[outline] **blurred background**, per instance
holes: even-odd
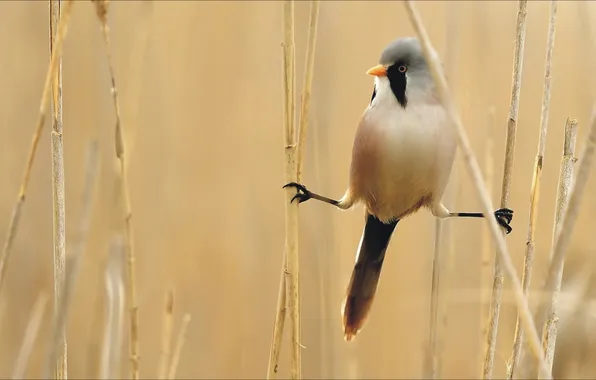
[[[284,246],[284,168],[282,126],[282,1],[158,1],[154,2],[118,1],[111,3],[109,16],[124,127],[130,150],[129,168],[137,260],[141,378],[157,377],[165,293],[174,290],[174,333],[185,313],[192,315],[177,374],[179,378],[265,378]],[[300,206],[303,372],[304,378],[423,378],[424,354],[427,347],[435,219],[425,210],[400,223],[389,247],[376,299],[366,326],[353,343],[343,341],[339,311],[362,229],[362,206],[345,213],[316,202]],[[64,47],[63,72],[67,255],[81,220],[81,199],[88,141],[98,139],[101,161],[90,234],[67,325],[70,378],[96,377],[106,303],[104,276],[111,242],[124,232],[113,141],[115,118],[110,91],[109,74],[100,28],[91,2],[76,1]],[[364,71],[376,64],[383,48],[395,38],[414,34],[401,2],[325,1],[321,3],[310,125],[307,138],[303,184],[329,197],[341,197],[346,187],[355,127],[370,99],[373,81]],[[512,69],[517,2],[427,1],[417,3],[437,52],[442,56],[472,147],[484,169],[491,122],[489,108],[494,107],[493,203],[499,202]],[[1,99],[0,126],[0,231],[6,231],[34,129],[49,56],[47,2],[0,2]],[[571,116],[579,121],[577,152],[582,150],[594,99],[594,34],[589,25],[596,20],[595,2],[560,1],[552,73],[552,96],[538,220],[532,290],[541,288],[548,262],[565,119]],[[492,262],[482,263],[484,221],[452,219],[443,225],[452,235],[451,249],[445,249],[441,285],[442,315],[439,322],[440,377],[478,378],[481,372],[487,295],[492,283]],[[53,294],[51,163],[48,118],[36,160],[0,306],[0,377],[10,376],[34,303],[41,291]],[[513,232],[506,238],[520,277],[528,225],[530,187],[539,131],[549,2],[528,2],[526,45],[510,208],[514,209]],[[596,365],[585,360],[596,352],[592,337],[594,316],[574,311],[561,321],[555,368],[556,377],[595,377]],[[583,268],[593,268],[596,197],[596,172],[591,176],[564,270],[568,285]],[[494,376],[503,377],[511,350],[516,313],[509,281],[505,281]],[[480,204],[459,153],[448,190],[450,208],[459,211],[480,211]],[[296,2],[297,91],[302,83],[309,2]],[[39,376],[51,330],[50,301],[26,376]],[[284,337],[279,376],[289,377],[289,336]],[[124,343],[120,377],[128,375],[128,344]]]

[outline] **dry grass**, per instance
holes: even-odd
[[[443,291],[446,287],[445,283],[441,283],[441,278],[449,278],[453,255],[453,244],[454,236],[452,226],[447,226],[446,220],[436,219],[435,224],[434,246],[432,272],[429,323],[429,333],[425,367],[425,377],[435,379],[440,377],[442,366],[441,358],[442,342],[439,328],[446,329],[448,317],[447,308],[447,298]],[[446,39],[445,66],[450,78],[456,78],[458,46],[458,2],[451,2],[447,14],[445,38]],[[454,162],[452,172],[444,194],[444,200],[448,207],[453,209],[458,182],[457,162]]]
[[[125,248],[127,254],[128,268],[128,301],[130,304],[130,349],[131,377],[135,380],[139,379],[139,331],[138,302],[136,280],[136,259],[134,247],[133,217],[130,194],[129,181],[127,172],[126,157],[126,144],[124,136],[119,101],[115,77],[109,28],[107,24],[108,7],[109,3],[107,0],[93,0],[96,8],[96,13],[101,25],[109,68],[111,83],[111,90],[116,118],[115,137],[115,147],[116,157],[119,161],[121,190],[124,201],[124,215],[126,243]]]
[[[306,66],[301,100],[301,109],[299,117],[299,128],[295,129],[295,75],[294,16],[294,1],[288,0],[284,2],[284,24],[283,59],[284,75],[283,79],[284,97],[284,119],[285,182],[299,182],[301,177],[303,155],[306,138],[311,90],[314,72],[314,62],[320,1],[316,0],[311,1],[311,7],[306,57]],[[272,378],[277,374],[286,307],[289,312],[292,327],[291,338],[292,355],[291,370],[292,379],[302,379],[300,331],[300,295],[298,241],[298,202],[292,202],[295,192],[290,187],[286,191],[286,238],[283,262],[282,276],[280,281],[273,337],[270,352],[267,377]]]
[[[57,64],[57,72],[52,84],[52,120],[51,143],[52,177],[53,216],[54,264],[54,309],[57,314],[63,298],[62,290],[64,285],[66,256],[65,190],[64,175],[63,119],[62,74],[62,58],[60,57]],[[50,60],[57,33],[57,29],[61,15],[61,0],[49,0],[50,19],[49,29]],[[67,361],[67,342],[65,331],[60,338],[60,345],[55,365],[56,379],[64,379],[68,378]]]
[[[191,319],[190,314],[186,314],[183,318],[180,328],[171,362],[169,366],[168,373],[168,379],[174,379],[177,371],[180,360],[181,353],[185,343],[187,335],[187,331],[188,325]]]
[[[568,119],[556,204],[552,241],[532,232],[541,227],[535,200],[529,223],[536,249],[536,262],[548,259],[540,250],[549,243],[552,260],[542,293],[520,285],[507,252],[522,254],[524,241],[514,232],[505,242],[492,218],[479,236],[463,222],[436,223],[434,248],[419,238],[426,216],[408,221],[417,234],[399,234],[392,244],[382,286],[369,327],[356,346],[343,343],[334,310],[339,309],[340,287],[348,273],[359,214],[344,216],[340,224],[314,207],[298,214],[298,206],[288,202],[293,192],[279,194],[279,178],[270,174],[281,168],[279,113],[265,106],[282,99],[274,56],[256,54],[277,49],[280,37],[265,25],[270,21],[282,22],[280,3],[238,2],[110,4],[112,35],[107,26],[108,1],[95,1],[105,43],[113,104],[103,105],[101,95],[84,107],[79,98],[103,94],[104,79],[80,61],[94,41],[87,33],[83,4],[74,21],[65,59],[64,125],[75,125],[62,146],[61,105],[47,115],[50,100],[59,105],[62,47],[73,1],[62,1],[62,18],[53,20],[51,35],[56,31],[36,128],[0,259],[1,357],[6,377],[50,377],[57,362],[64,366],[55,376],[67,378],[66,355],[60,356],[60,344],[69,330],[68,376],[101,378],[180,377],[258,377],[262,373],[268,345],[262,338],[271,320],[277,274],[272,254],[287,235],[267,378],[287,367],[292,378],[401,377],[473,377],[478,363],[473,345],[485,331],[475,329],[484,299],[476,279],[494,279],[483,377],[499,377],[508,348],[496,347],[498,319],[505,319],[499,338],[508,341],[517,310],[534,354],[546,353],[540,377],[593,377],[594,371],[581,356],[592,357],[596,346],[589,341],[596,313],[590,293],[591,253],[578,255],[591,241],[586,234],[593,226],[593,216],[578,211],[592,206],[589,178],[596,144],[596,112],[578,163],[574,165],[574,134],[585,135]],[[284,155],[287,181],[308,177],[319,156],[330,157],[326,167],[317,167],[333,191],[343,180],[354,124],[371,83],[356,75],[392,37],[404,34],[405,13],[383,20],[391,3],[315,2],[287,2],[286,79]],[[540,96],[530,83],[539,82],[533,72],[527,88],[529,117],[517,128],[525,34],[525,2],[520,0],[507,134],[498,131],[505,96],[489,95],[485,102],[496,105],[485,134],[486,107],[475,104],[477,63],[468,60],[469,36],[449,34],[445,42],[448,53],[461,48],[462,61],[447,63],[448,72],[457,73],[458,99],[467,127],[464,131],[448,93],[444,98],[457,123],[464,160],[473,181],[457,175],[447,205],[472,206],[467,193],[474,187],[480,196],[483,212],[491,212],[490,192],[499,161],[495,151],[504,146],[505,156],[501,206],[517,209],[530,180],[529,169],[513,173],[513,160],[527,164],[533,158],[515,147],[516,133],[525,146],[539,127],[530,101]],[[91,149],[91,163],[79,163],[87,125],[105,126],[111,116],[116,118],[115,145],[119,172],[115,180],[124,202],[121,210],[105,199],[113,178],[102,178],[97,150],[114,141],[112,133],[93,133],[98,145]],[[562,113],[581,116],[582,88],[569,91],[576,65],[571,58],[552,96],[551,119],[559,121]],[[43,317],[52,283],[43,276],[50,267],[51,238],[56,255],[56,315],[46,324]],[[555,169],[536,170],[532,193],[553,198]],[[3,130],[6,155],[11,159],[21,147],[10,139],[27,132],[12,125]],[[584,269],[576,287],[562,276],[566,255]],[[187,309],[173,340],[174,294],[168,290],[164,308],[161,304],[166,285],[176,290],[176,310]],[[443,34],[439,6],[422,2],[418,5]],[[290,347],[287,360],[279,356],[286,313],[290,319]],[[47,163],[35,158],[44,155],[43,129],[46,116],[53,121]],[[362,18],[369,10],[378,24],[369,28],[354,24],[346,9]],[[308,227],[317,219],[328,220],[327,236],[314,238]],[[545,324],[541,346],[526,304],[540,304],[533,320]],[[313,272],[313,262],[327,265],[325,295]],[[23,34],[18,52],[9,51],[5,63],[30,54]],[[487,231],[498,244],[494,274],[491,270]],[[300,105],[294,99],[296,73],[304,70]],[[512,6],[490,4],[501,23],[506,9],[513,22]],[[502,80],[504,61],[501,56],[489,70]],[[469,4],[457,3],[459,21],[467,22]],[[566,39],[564,11],[560,11],[558,38]],[[502,267],[512,279],[512,289],[503,291]],[[124,62],[129,68],[116,88],[115,74]],[[134,28],[125,9],[143,12]],[[218,39],[216,54],[206,48],[212,33]],[[15,100],[24,94],[13,90],[16,79],[5,78]],[[287,204],[286,225],[280,223],[283,213],[275,197]],[[470,147],[485,159],[482,174]],[[130,49],[126,28],[139,32]],[[543,106],[541,131],[546,131],[548,108]],[[528,216],[516,212],[515,232]],[[497,40],[486,52],[508,50]],[[304,65],[294,64],[294,56],[305,50]],[[207,74],[219,78],[206,96],[208,87]],[[328,247],[329,252],[313,256],[317,245]],[[164,17],[176,17],[175,28],[164,24]],[[553,156],[542,144],[538,157]],[[545,33],[534,28],[529,43]],[[245,35],[236,34],[226,22],[233,22]],[[134,246],[144,254],[137,267]],[[137,160],[130,173],[133,141]],[[413,348],[429,339],[428,351]],[[564,43],[557,42],[563,56],[570,54]],[[542,202],[540,213],[549,213],[549,202]],[[568,98],[558,100],[559,84]],[[543,8],[530,4],[532,16]],[[55,219],[50,223],[49,207],[54,207]],[[188,324],[198,312],[200,323]],[[563,133],[548,137],[562,142]],[[314,44],[320,44],[315,65]],[[234,132],[240,142],[224,135]],[[121,227],[110,218],[117,213]],[[188,100],[178,95],[191,90]],[[39,252],[32,261],[27,251]],[[317,34],[318,17],[324,26]],[[135,210],[134,236],[131,203]],[[439,71],[437,83],[446,84]],[[516,376],[525,367],[521,360]],[[94,57],[93,64],[107,63]]]
[[[518,7],[514,51],[513,69],[509,113],[507,124],[507,130],[506,145],[500,203],[501,208],[508,208],[512,183],[517,127],[522,80],[526,29],[527,0],[518,0]],[[504,278],[500,256],[495,255],[493,280],[488,322],[488,327],[486,331],[486,347],[482,373],[483,380],[492,378],[501,305]]]
[[[541,301],[536,313],[535,319],[539,321],[548,321],[548,316],[547,314],[554,304],[556,305],[559,296],[560,280],[559,275],[563,270],[566,255],[575,226],[587,183],[591,172],[596,148],[596,106],[593,112],[589,131],[581,153],[576,176],[568,202],[555,233],[556,238],[551,250],[551,261],[543,290],[545,294],[551,296],[541,297]]]
[[[57,75],[62,54],[62,47],[65,36],[73,2],[72,0],[68,0],[65,5],[62,15],[56,28],[57,32],[52,48],[50,61],[47,72],[43,89],[39,115],[32,141],[16,202],[9,223],[7,235],[0,258],[0,294],[1,294],[6,273],[8,261],[12,252],[12,246],[18,230],[22,209],[24,203],[34,161],[45,122],[47,110],[49,105],[50,95],[50,91]]]
[[[494,183],[494,162],[495,164],[494,148],[496,117],[496,111],[494,106],[490,106],[488,113],[488,119],[485,144],[484,169],[484,178],[492,200],[492,191]],[[491,264],[493,260],[492,247],[492,242],[489,229],[485,227],[482,232],[482,260],[481,265],[482,279],[490,279],[493,275],[493,270]],[[485,341],[485,337],[488,331],[488,322],[489,308],[484,308],[481,314],[480,324],[483,328],[481,334],[481,345],[483,346]],[[483,300],[482,305],[490,305],[490,292],[485,292],[486,296]]]
[[[49,378],[52,372],[51,369],[57,367],[56,376],[66,376],[67,372],[60,372],[59,369],[65,369],[66,358],[60,358],[63,354],[62,349],[64,342],[66,327],[66,323],[70,307],[72,296],[88,239],[96,179],[99,168],[98,146],[96,142],[92,141],[88,147],[88,155],[86,165],[84,187],[83,193],[81,198],[82,214],[77,238],[73,247],[72,253],[67,260],[69,265],[59,292],[60,296],[60,302],[56,307],[56,311],[54,317],[52,330],[53,334],[51,342],[47,361],[43,378]]]
[[[555,211],[555,221],[553,229],[553,245],[555,242],[557,230],[561,227],[562,217],[568,203],[573,183],[573,172],[574,164],[577,160],[575,156],[575,148],[577,136],[577,120],[568,118],[565,125],[563,154],[560,167],[558,188]],[[545,354],[547,363],[552,370],[554,359],[555,346],[559,319],[558,314],[557,296],[553,297],[546,323],[543,330],[542,343],[545,350]],[[560,293],[563,275],[563,262],[559,268],[556,277],[555,294]]]
[[[412,23],[423,46],[424,55],[429,64],[434,80],[437,86],[441,101],[445,106],[458,134],[458,142],[463,151],[464,159],[468,169],[472,175],[477,192],[482,202],[483,214],[490,215],[494,212],[489,195],[482,178],[481,171],[469,143],[466,132],[452,101],[441,66],[432,46],[421,19],[412,2],[408,0],[405,4]],[[489,224],[493,238],[497,243],[497,251],[505,266],[505,271],[512,280],[515,291],[517,306],[524,324],[530,331],[530,345],[540,364],[541,375],[548,373],[548,377],[552,377],[546,366],[540,347],[540,340],[530,312],[527,300],[522,291],[503,236],[499,232],[499,227],[496,220],[492,218],[486,218]]]
[[[557,7],[557,0],[551,0],[549,25],[547,37],[547,47],[545,63],[544,86],[540,124],[540,131],[538,143],[538,150],[535,158],[533,175],[530,198],[529,224],[528,228],[522,278],[522,287],[523,291],[527,296],[530,285],[534,258],[535,235],[536,225],[538,214],[538,207],[545,149],[548,125],[548,118],[550,109],[551,87],[551,69],[555,38]],[[508,379],[512,379],[522,350],[523,331],[518,315],[514,337],[512,354],[508,364]]]
[[[171,358],[171,340],[173,316],[174,296],[172,290],[169,290],[166,294],[164,306],[162,337],[161,353],[158,373],[159,379],[166,379],[167,371]]]

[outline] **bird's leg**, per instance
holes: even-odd
[[[502,227],[506,229],[506,233],[508,234],[512,231],[512,227],[510,226],[513,216],[513,210],[506,208],[502,208],[495,211],[494,214],[498,222]],[[460,213],[450,213],[450,217],[469,217],[482,218],[486,216],[482,213],[458,212]]]
[[[310,199],[314,199],[342,208],[340,202],[340,201],[329,198],[315,193],[310,191],[304,186],[295,182],[291,182],[283,186],[283,188],[290,187],[294,187],[297,191],[296,195],[292,198],[291,203],[296,199],[298,200],[298,204],[304,202]]]
[[[449,212],[443,205],[439,204],[431,208],[432,213],[437,217],[441,218],[462,217],[466,217],[483,218],[486,216],[482,213],[460,212],[455,213],[453,212]],[[510,224],[512,220],[513,216],[513,210],[506,208],[502,208],[495,211],[494,214],[499,225],[505,228],[507,235],[512,231]]]

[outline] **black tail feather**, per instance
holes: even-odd
[[[372,304],[377,287],[387,247],[394,230],[399,220],[387,224],[382,222],[374,216],[366,213],[366,222],[355,265],[342,307],[344,334],[345,340],[350,341],[358,332],[362,328]]]

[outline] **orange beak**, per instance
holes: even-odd
[[[379,77],[388,75],[387,74],[387,70],[385,66],[383,65],[378,65],[373,67],[366,72],[366,74],[375,76]]]

